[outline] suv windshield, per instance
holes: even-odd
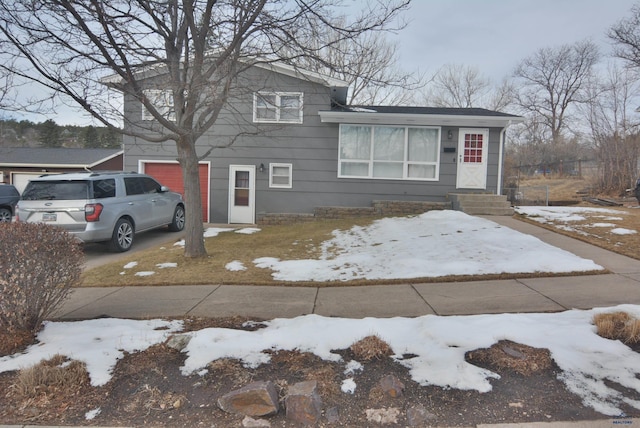
[[[22,196],[22,200],[76,200],[89,199],[89,181],[31,181],[27,186]]]

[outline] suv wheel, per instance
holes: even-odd
[[[182,205],[178,205],[175,210],[172,222],[169,226],[169,231],[176,232],[184,230],[185,220],[185,211]]]
[[[114,229],[110,243],[110,248],[114,251],[119,252],[123,252],[128,251],[131,247],[133,243],[134,237],[134,232],[132,224],[127,218],[122,218],[118,220]]]
[[[0,208],[0,222],[11,222],[12,214],[10,210],[6,208]]]

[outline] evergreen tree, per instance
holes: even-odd
[[[83,140],[83,144],[85,148],[97,148],[101,147],[101,143],[99,137],[98,132],[94,126],[89,126],[85,128]]]
[[[39,125],[39,140],[42,146],[47,147],[62,147],[61,129],[53,120],[49,119]]]
[[[122,135],[118,133],[113,129],[104,127],[99,129],[101,130],[100,137],[100,146],[107,148],[117,148],[121,147],[122,143]]]

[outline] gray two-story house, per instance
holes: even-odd
[[[451,193],[500,193],[505,131],[509,125],[521,121],[522,117],[482,109],[370,106],[345,106],[347,87],[345,82],[312,73],[305,73],[284,65],[254,66],[247,74],[248,85],[229,102],[216,124],[197,143],[199,153],[212,152],[199,164],[204,221],[227,223],[254,223],[269,215],[281,213],[311,215],[319,207],[370,207],[373,201],[413,201],[446,202]],[[136,170],[152,175],[174,190],[182,191],[182,180],[175,147],[169,143],[159,144],[124,136],[125,170]],[[125,98],[125,109],[131,122],[153,120],[138,101]],[[157,100],[167,99],[155,89]]]

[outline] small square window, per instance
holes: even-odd
[[[269,165],[269,187],[274,188],[292,188],[292,164],[273,163]]]

